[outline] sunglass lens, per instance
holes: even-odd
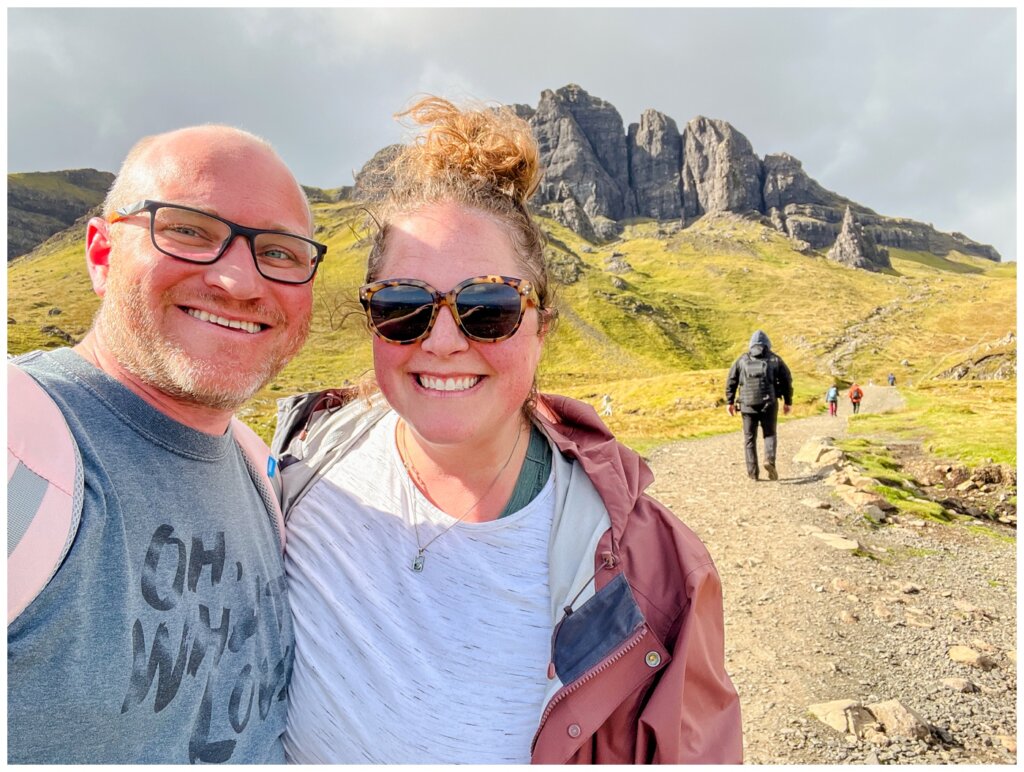
[[[433,310],[433,298],[424,288],[407,285],[398,285],[382,288],[372,295],[369,305],[370,320],[379,334],[386,339],[395,342],[405,342],[415,340],[427,330]]]
[[[492,340],[510,335],[516,328],[520,321],[522,308],[520,296],[516,289],[506,284],[481,283],[469,285],[460,291],[456,299],[456,305],[463,329],[470,336],[484,340]]]

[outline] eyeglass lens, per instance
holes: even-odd
[[[456,314],[460,328],[469,337],[482,340],[494,340],[508,336],[515,330],[521,319],[522,302],[518,290],[506,284],[469,284],[456,295]],[[396,285],[382,288],[373,294],[369,303],[370,319],[381,336],[394,342],[405,342],[414,340],[427,333],[434,311],[434,298],[426,289],[412,285]]]
[[[194,262],[207,263],[215,261],[231,235],[231,229],[226,223],[205,214],[169,206],[161,206],[153,212],[152,235],[155,246],[170,255]],[[301,282],[309,278],[316,263],[316,246],[300,238],[274,233],[259,233],[253,239],[251,245],[258,271],[267,278],[289,282]]]

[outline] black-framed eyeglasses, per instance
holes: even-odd
[[[150,213],[150,232],[153,246],[163,254],[192,263],[211,264],[218,260],[236,237],[241,236],[248,242],[256,268],[260,275],[269,280],[289,284],[304,284],[312,279],[327,250],[326,246],[310,239],[286,232],[245,227],[222,218],[190,207],[150,200],[142,200],[121,208],[107,218],[110,223],[116,223],[143,212]]]
[[[498,342],[512,337],[519,329],[527,305],[537,305],[531,284],[526,280],[510,277],[490,275],[470,278],[460,283],[447,293],[441,293],[424,281],[403,278],[379,281],[364,285],[360,290],[360,301],[366,311],[369,327],[381,338],[392,343],[410,344],[427,337],[432,329],[442,306],[447,305],[457,325],[466,337],[479,342]]]

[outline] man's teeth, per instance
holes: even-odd
[[[262,329],[261,325],[249,321],[231,320],[203,311],[189,308],[185,311],[193,317],[205,322],[210,322],[215,324],[233,329],[242,330],[249,333],[257,333]]]
[[[441,391],[461,391],[469,389],[476,385],[480,380],[479,376],[443,379],[421,374],[418,378],[420,383],[424,388]]]

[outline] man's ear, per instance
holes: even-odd
[[[111,251],[110,238],[107,221],[100,217],[92,217],[87,224],[86,244],[85,251],[87,266],[94,291],[100,297],[104,297],[107,281]]]

